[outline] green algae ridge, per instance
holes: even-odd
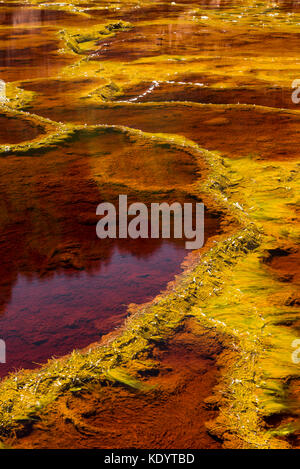
[[[131,23],[120,20],[113,23],[103,24],[89,27],[88,29],[81,30],[69,28],[71,29],[60,30],[59,34],[60,38],[65,42],[66,47],[76,54],[83,54],[90,53],[98,49],[97,42],[106,37],[111,37],[117,32],[126,30],[132,27]]]
[[[0,157],[8,156],[17,153],[20,155],[30,155],[39,153],[41,154],[51,147],[60,145],[62,141],[70,138],[77,126],[62,123],[58,123],[46,118],[28,112],[13,108],[6,104],[2,104],[0,107],[0,113],[11,118],[27,120],[36,126],[42,128],[44,133],[29,141],[25,141],[17,144],[0,144]]]

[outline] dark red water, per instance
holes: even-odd
[[[121,323],[126,314],[126,306],[133,301],[139,303],[152,299],[178,271],[185,252],[183,248],[164,241],[160,246],[155,247],[151,254],[143,254],[142,245],[136,254],[120,252],[117,246],[113,249],[111,257],[92,272],[55,272],[50,278],[42,279],[35,276],[30,279],[20,273],[13,288],[11,298],[5,308],[0,320],[1,334],[7,345],[7,364],[0,367],[0,372],[2,376],[14,368],[23,367],[31,368],[34,364],[43,362],[53,355],[57,356],[70,352],[74,347],[80,348],[100,339],[103,334],[108,332]]]
[[[180,272],[180,264],[187,252],[182,243],[166,240],[144,241],[132,242],[133,253],[126,242],[119,246],[117,241],[110,243],[108,258],[99,261],[91,261],[87,269],[62,268],[58,267],[44,277],[39,274],[30,274],[19,273],[11,289],[10,299],[3,305],[0,319],[1,335],[6,342],[7,352],[7,364],[1,364],[0,371],[1,376],[14,369],[21,367],[32,368],[35,364],[45,362],[50,356],[60,356],[69,352],[74,348],[84,347],[100,339],[102,335],[109,332],[119,325],[126,316],[127,305],[133,302],[140,303],[150,300],[164,288],[167,282]],[[98,239],[99,244],[104,242]]]

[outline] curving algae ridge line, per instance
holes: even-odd
[[[43,148],[48,148],[52,145],[57,145],[68,137],[73,131],[74,126],[67,124],[56,122],[38,115],[17,109],[12,108],[6,104],[2,104],[0,107],[0,113],[16,119],[21,118],[26,121],[32,122],[34,124],[38,127],[42,127],[45,133],[39,135],[35,138],[31,140],[27,140],[17,144],[0,144],[0,157],[8,156],[15,152],[22,154],[24,154],[28,151],[33,151],[37,150],[42,151]]]
[[[79,390],[91,382],[115,382],[147,392],[137,373],[155,366],[148,357],[155,343],[168,340],[187,317],[193,315],[204,326],[219,331],[227,338],[235,359],[224,368],[222,379],[212,400],[220,409],[219,417],[213,422],[208,423],[208,431],[235,446],[267,448],[288,446],[263,428],[263,416],[269,412],[263,405],[260,409],[257,400],[257,389],[262,380],[263,370],[259,370],[258,359],[265,346],[261,323],[257,326],[255,332],[246,336],[231,325],[203,313],[202,307],[209,304],[212,299],[220,297],[228,285],[228,280],[233,269],[256,253],[262,238],[260,230],[240,204],[232,201],[230,173],[228,166],[218,154],[204,150],[190,140],[174,135],[163,135],[151,134],[120,126],[69,126],[63,126],[63,131],[57,136],[52,135],[29,144],[10,145],[8,150],[0,149],[4,153],[25,155],[39,150],[44,146],[60,145],[61,140],[70,139],[76,131],[96,132],[100,129],[112,130],[142,137],[158,143],[167,142],[175,147],[184,148],[206,163],[208,170],[206,182],[199,181],[196,186],[203,197],[219,210],[224,210],[232,230],[214,240],[176,280],[168,290],[154,299],[151,303],[139,306],[114,337],[102,344],[92,347],[86,352],[75,351],[62,359],[53,359],[39,369],[31,371],[22,370],[7,377],[0,384],[0,431],[3,438],[20,432],[39,418],[50,403],[67,391]],[[227,392],[228,380],[235,382],[234,392]],[[231,409],[238,406],[238,413],[232,413]],[[245,359],[251,357],[245,369]]]
[[[59,31],[59,36],[61,40],[63,40],[67,49],[76,54],[80,55],[89,53],[97,49],[97,42],[104,38],[112,37],[119,31],[125,31],[133,27],[131,23],[120,20],[117,21],[103,24],[94,25],[87,28],[70,28]]]

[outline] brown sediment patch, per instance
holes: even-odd
[[[287,246],[281,248],[269,249],[268,254],[263,260],[273,269],[282,281],[291,282],[295,285],[300,285],[300,274],[299,270],[300,260],[300,250],[298,246],[294,245]]]
[[[300,114],[295,111],[279,111],[266,108],[242,105],[208,105],[176,103],[146,104],[121,103],[110,105],[92,105],[73,108],[57,107],[53,109],[39,109],[39,114],[58,121],[79,123],[96,124],[104,123],[128,126],[134,128],[153,133],[161,132],[182,135],[196,142],[201,146],[209,150],[216,150],[229,157],[251,156],[264,159],[276,160],[293,159],[298,158],[298,150],[300,143],[299,125],[300,121]],[[224,125],[212,125],[212,119],[224,119]]]
[[[89,88],[93,85],[101,83],[101,79],[96,77],[94,78],[89,77],[87,78],[82,77],[77,79],[70,79],[50,78],[39,80],[19,82],[21,87],[26,90],[33,91],[39,94],[50,95],[54,98],[56,94],[62,96],[63,92],[68,93],[73,92],[74,94],[82,89]],[[64,97],[60,96],[61,100]],[[102,82],[106,82],[103,79]]]
[[[275,0],[275,2],[282,11],[295,12],[299,12],[300,10],[300,5],[298,0]]]
[[[281,416],[279,414],[279,421],[282,428],[287,430],[290,435],[289,435],[288,439],[293,449],[300,449],[300,380],[297,376],[296,378],[290,380],[289,386],[286,398],[290,411],[285,414]]]
[[[134,22],[143,21],[147,21],[162,19],[176,19],[180,13],[184,13],[187,8],[190,9],[190,5],[186,6],[181,3],[179,4],[173,4],[166,2],[160,4],[158,3],[147,5],[139,4],[133,5],[120,4],[117,11],[112,8],[106,10],[105,7],[101,9],[94,9],[92,7],[85,11],[98,20],[108,20],[116,18],[116,14],[125,21]]]
[[[40,135],[44,134],[45,130],[43,125],[39,124],[33,119],[30,116],[26,117],[23,115],[15,114],[11,115],[8,113],[0,113],[0,144],[16,144],[25,141],[33,140]]]
[[[200,28],[196,25],[188,23],[186,24],[177,24],[175,28],[168,24],[158,24],[142,26],[136,26],[129,31],[119,33],[117,36],[104,39],[98,42],[98,50],[93,53],[93,60],[106,60],[131,61],[143,58],[162,55],[172,55],[199,54],[203,51],[206,36],[212,31],[208,27]]]
[[[266,429],[274,432],[274,428],[276,428],[275,432],[277,437],[282,440],[282,444],[287,441],[292,449],[300,449],[300,381],[299,377],[294,376],[287,380],[285,387],[285,396],[284,400],[285,404],[285,410],[281,412],[273,414],[265,419]]]
[[[87,78],[83,77],[76,79],[63,79],[57,78],[36,80],[20,82],[18,86],[25,90],[34,92],[35,94],[31,100],[30,107],[36,109],[46,106],[51,107],[63,103],[67,106],[71,104],[78,104],[82,98],[82,96],[86,96],[91,91],[105,84],[106,80],[99,77],[92,78],[94,77]]]
[[[10,30],[6,30],[6,32],[2,32],[1,41],[5,48],[0,48],[0,67],[11,67],[18,66],[18,63],[24,63],[25,61],[32,60],[32,65],[41,64],[42,58],[45,60],[45,55],[51,56],[50,54],[57,51],[58,47],[58,42],[53,37],[52,39],[46,34],[42,34],[42,29],[21,29],[15,28],[13,37]],[[36,37],[39,37],[39,41],[36,41]],[[32,40],[34,36],[35,41]]]
[[[211,104],[238,104],[257,105],[276,108],[298,109],[298,105],[292,102],[291,95],[291,89],[287,88],[267,86],[258,88],[254,87],[220,88],[214,88],[206,87],[203,82],[195,83],[191,82],[188,77],[182,81],[176,77],[176,81],[164,82],[160,82],[152,89],[153,82],[142,83],[131,87],[125,88],[123,94],[119,94],[114,100],[120,101],[149,102],[155,102],[186,101]],[[216,77],[215,82],[219,81]]]
[[[298,245],[288,245],[269,250],[267,255],[264,257],[264,261],[269,267],[271,271],[282,284],[284,287],[277,293],[275,297],[284,307],[289,307],[291,315],[286,320],[282,320],[282,324],[288,326],[292,326],[296,334],[300,334],[300,322],[298,314],[300,303],[300,273],[299,269],[300,261],[300,251]]]
[[[269,33],[259,32],[249,29],[245,31],[232,29],[231,25],[226,29],[222,29],[222,25],[215,27],[208,21],[200,24],[189,22],[180,22],[175,25],[165,24],[158,24],[136,25],[130,31],[122,32],[116,37],[106,38],[98,42],[98,50],[93,52],[93,60],[105,60],[126,62],[144,58],[163,55],[178,56],[195,56],[199,55],[209,57],[228,55],[228,48],[230,48],[230,57],[236,57],[241,58],[244,54],[248,57],[268,57],[271,49],[274,56],[282,57],[286,54],[285,41],[289,42],[289,57],[298,57],[300,34],[294,33],[277,32]]]
[[[76,19],[76,15],[66,11],[60,10],[54,10],[37,8],[33,8],[29,5],[24,4],[16,5],[17,4],[11,5],[1,3],[0,8],[0,24],[3,26],[9,26],[18,27],[21,25],[43,25],[49,23],[53,23],[58,24],[62,22],[65,24],[67,22],[68,24]]]
[[[234,0],[210,0],[208,3],[207,0],[199,0],[201,1],[195,0],[197,1],[193,0],[191,2],[188,0],[183,0],[179,3],[186,4],[190,4],[199,6],[200,5],[204,8],[209,10],[210,9],[215,9],[220,10],[225,9],[233,5],[234,4]]]
[[[281,273],[287,276],[292,279],[293,283],[300,286],[300,273],[299,269],[300,261],[300,252],[299,247],[298,249],[292,250],[292,252],[285,257],[278,257],[274,258],[271,264],[272,268]]]
[[[76,58],[67,54],[60,54],[58,51],[62,44],[57,37],[57,30],[53,27],[20,28],[15,27],[12,34],[11,28],[6,28],[1,31],[0,50],[0,78],[6,81],[18,81],[21,79],[28,79],[55,76],[62,68],[75,62]]]
[[[154,376],[144,376],[142,381],[145,386],[149,386],[149,391],[137,391],[120,385],[94,386],[80,392],[67,393],[50,406],[33,427],[29,435],[10,443],[16,448],[113,448],[198,449],[221,448],[221,443],[208,435],[204,422],[215,417],[218,409],[206,406],[205,399],[209,397],[220,373],[223,346],[215,333],[199,326],[195,321],[187,320],[183,329],[163,346],[155,346],[151,357],[156,366],[153,372]]]

